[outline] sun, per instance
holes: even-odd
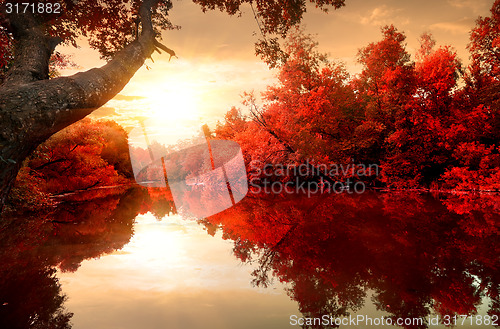
[[[201,99],[200,93],[194,88],[178,85],[175,87],[170,87],[164,83],[156,85],[150,82],[149,88],[140,93],[143,98],[141,104],[139,125],[135,125],[135,131],[129,133],[129,138],[134,141],[134,145],[141,147],[156,143],[166,146],[172,146],[186,140],[197,138],[201,133],[201,127],[203,120],[200,109]]]
[[[177,87],[167,89],[163,88],[153,89],[146,95],[147,102],[149,106],[148,116],[150,119],[163,121],[166,120],[179,122],[186,121],[199,121],[201,116],[200,107],[200,102],[199,97],[195,90],[186,87],[182,88]]]

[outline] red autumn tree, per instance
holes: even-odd
[[[422,37],[422,46],[419,52],[419,58],[415,66],[415,72],[414,93],[401,108],[404,115],[400,115],[395,122],[396,126],[395,132],[389,136],[389,153],[382,166],[383,180],[391,186],[402,187],[416,187],[425,185],[438,179],[443,172],[445,167],[450,164],[451,152],[446,138],[450,125],[454,104],[453,88],[457,86],[461,65],[454,51],[448,47],[442,47],[437,50],[428,47],[434,43],[428,34]]]
[[[384,126],[384,136],[387,136],[394,132],[396,120],[402,115],[404,106],[412,96],[415,88],[413,71],[414,65],[406,48],[405,40],[406,36],[392,25],[382,28],[383,39],[375,43],[371,43],[367,46],[361,49],[358,54],[358,62],[363,65],[363,70],[359,76],[354,82],[357,90],[359,90],[361,99],[365,102],[365,111],[367,119],[380,123]]]
[[[93,121],[89,119],[85,119],[54,135],[45,142],[41,144],[27,160],[21,170],[7,203],[10,209],[17,212],[30,211],[40,211],[54,203],[49,198],[49,194],[61,194],[69,192],[85,190],[96,187],[111,186],[127,183],[132,176],[126,132],[118,124],[108,121]]]
[[[500,190],[500,58],[498,54],[500,47],[500,1],[496,0],[491,9],[491,16],[478,18],[476,26],[471,32],[471,42],[469,46],[472,62],[465,74],[465,87],[456,94],[457,106],[453,114],[454,120],[449,133],[450,143],[453,147],[453,153],[454,165],[447,170],[443,178],[446,187],[464,190]]]
[[[0,90],[0,178],[0,205],[2,205],[25,158],[41,143],[56,132],[81,119],[105,103],[120,91],[155,50],[164,50],[172,56],[174,52],[157,41],[160,30],[174,27],[167,17],[173,3],[169,0],[149,0],[73,1],[67,0],[56,2],[52,1],[18,0],[9,2],[2,0],[0,4],[1,11],[0,24],[0,63],[9,63],[9,68],[2,64],[0,72],[6,71]],[[290,27],[299,23],[306,8],[306,0],[271,2],[263,0],[226,1],[212,0],[194,0],[205,10],[219,9],[231,15],[238,14],[244,4],[255,4],[255,10],[265,34],[285,34]],[[106,65],[68,77],[49,79],[49,61],[59,43],[74,44],[79,36],[88,37],[91,46],[99,50],[102,56],[110,60]],[[312,0],[316,5],[326,10],[330,7],[338,8],[344,5],[344,0]]]
[[[318,44],[310,36],[297,31],[287,41],[285,49],[288,59],[279,69],[277,84],[269,87],[264,96],[263,114],[261,120],[265,120],[265,128],[275,133],[290,153],[289,161],[302,163],[306,160],[322,163],[329,161],[344,162],[352,145],[346,144],[348,137],[352,135],[355,127],[362,113],[356,105],[354,93],[348,83],[349,75],[342,64],[329,61],[326,55],[317,51]]]
[[[354,91],[349,83],[349,76],[343,64],[329,61],[326,55],[318,52],[316,43],[310,35],[305,34],[300,30],[295,30],[286,41],[284,49],[287,60],[279,65],[278,82],[262,94],[261,105],[252,93],[246,93],[244,103],[251,114],[245,119],[235,108],[226,115],[224,124],[219,124],[215,132],[217,137],[235,139],[245,151],[247,163],[287,165],[298,165],[304,163],[350,162],[352,153],[356,151],[356,144],[350,140],[355,134],[355,129],[363,117],[363,109],[357,104]]]
[[[353,159],[358,163],[382,165],[379,182],[390,187],[403,188],[428,187],[467,190],[500,190],[500,130],[498,94],[500,87],[498,51],[500,1],[496,1],[492,8],[492,16],[479,19],[471,34],[472,65],[465,70],[451,45],[435,48],[436,43],[430,33],[422,34],[420,47],[413,62],[405,46],[405,35],[393,26],[382,27],[383,40],[369,44],[358,52],[358,60],[363,66],[362,72],[353,78],[349,77],[342,65],[330,62],[326,56],[315,51],[317,44],[308,36],[296,32],[287,40],[282,59],[271,64],[278,67],[278,83],[268,88],[259,106],[254,94],[248,93],[245,101],[250,113],[247,118],[234,109],[226,116],[225,124],[219,124],[216,131],[217,137],[235,139],[245,150],[250,176],[259,171],[254,165],[298,165],[307,159],[321,163],[344,163]],[[460,84],[460,78],[465,78],[465,84]]]
[[[108,186],[126,182],[125,178],[116,169],[122,165],[121,157],[128,155],[128,147],[125,133],[121,128],[93,122],[89,120],[82,120],[81,122],[70,127],[55,135],[37,149],[27,164],[35,176],[41,177],[45,182],[45,190],[50,193],[62,193],[99,186]],[[109,148],[119,144],[125,144],[125,147],[117,148],[110,154]],[[123,132],[120,137],[110,138],[113,134],[117,134]],[[111,129],[120,129],[115,132]],[[113,161],[114,156],[118,159]]]

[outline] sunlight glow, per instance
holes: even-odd
[[[130,291],[134,293],[138,291],[160,291],[164,292],[185,291],[185,289],[247,289],[249,285],[248,278],[250,271],[246,266],[241,266],[237,259],[231,253],[232,243],[222,239],[220,234],[215,239],[194,221],[188,221],[183,219],[178,215],[167,216],[159,221],[150,213],[137,216],[134,226],[134,235],[128,244],[121,249],[96,259],[84,260],[77,274],[76,272],[61,274],[62,278],[66,283],[71,282],[76,283],[76,278],[80,277],[80,283],[87,287],[99,285],[104,289],[116,291]],[[95,293],[98,289],[86,289],[89,294]]]
[[[200,106],[199,96],[192,90],[187,87],[179,87],[166,90],[163,88],[154,88],[145,95],[150,107],[148,116],[153,119],[163,120],[190,121],[199,120],[201,115],[199,110]]]

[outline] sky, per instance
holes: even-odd
[[[233,105],[245,109],[241,104],[241,94],[245,91],[254,91],[257,95],[275,82],[275,71],[270,70],[254,53],[254,44],[258,38],[258,27],[250,8],[244,6],[241,17],[232,17],[217,11],[203,13],[198,5],[186,0],[172,0],[173,8],[170,13],[172,23],[182,26],[180,30],[165,31],[162,35],[162,42],[177,53],[178,57],[170,60],[167,54],[153,54],[153,61],[148,60],[119,95],[95,112],[94,118],[112,118],[126,127],[135,126],[136,117],[173,121],[190,129],[206,123],[213,127]],[[419,46],[418,37],[425,32],[431,32],[439,45],[452,45],[464,64],[468,63],[468,53],[466,47],[469,40],[469,32],[478,16],[488,16],[494,0],[422,0],[418,1],[384,0],[346,0],[346,5],[340,9],[325,13],[310,5],[302,23],[306,32],[314,35],[319,44],[319,52],[329,53],[330,58],[343,61],[351,74],[359,73],[362,67],[356,63],[356,55],[359,49],[381,39],[380,28],[387,24],[393,24],[407,35],[407,49],[412,55]],[[93,50],[82,39],[79,49],[67,47],[58,50],[73,56],[81,71],[105,64]],[[75,68],[62,71],[63,75],[75,74]]]

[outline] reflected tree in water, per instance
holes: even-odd
[[[266,287],[275,278],[288,285],[288,295],[298,302],[300,311],[306,316],[317,317],[327,314],[335,317],[358,311],[363,305],[366,297],[370,294],[377,309],[387,312],[393,319],[427,317],[433,312],[443,315],[475,314],[484,297],[491,299],[488,315],[499,314],[499,255],[498,238],[500,221],[499,196],[467,196],[396,193],[386,194],[367,193],[360,195],[325,195],[312,199],[276,196],[263,198],[248,198],[236,207],[202,221],[208,230],[222,229],[224,238],[234,240],[234,254],[243,261],[255,264],[253,284]]]
[[[115,190],[104,190],[90,191],[65,197],[55,212],[34,218],[3,218],[0,222],[0,311],[0,328],[18,329],[70,329],[72,314],[65,309],[64,304],[66,299],[56,274],[57,268],[63,271],[76,271],[83,260],[98,257],[122,248],[132,237],[134,220],[140,214],[150,211],[158,218],[166,214],[174,212],[173,202],[164,193],[143,189]]]
[[[367,193],[360,195],[323,195],[309,199],[299,196],[269,195],[263,198],[251,195],[234,207],[214,216],[199,221],[211,236],[221,229],[223,238],[234,241],[234,253],[242,262],[254,264],[253,285],[267,287],[274,279],[283,282],[291,299],[295,300],[304,316],[311,317],[348,315],[361,309],[369,295],[377,308],[395,318],[426,317],[434,311],[441,315],[474,314],[484,298],[488,297],[488,315],[499,315],[499,252],[498,239],[500,219],[499,196],[441,195],[406,193]],[[97,257],[121,248],[129,241],[133,233],[133,222],[138,215],[150,212],[158,219],[176,212],[170,194],[161,190],[132,189],[120,192],[95,191],[66,197],[56,212],[34,220],[5,219],[0,224],[0,315],[0,328],[70,328],[71,313],[64,308],[65,297],[55,274],[57,267],[64,271],[75,271],[83,260]]]

